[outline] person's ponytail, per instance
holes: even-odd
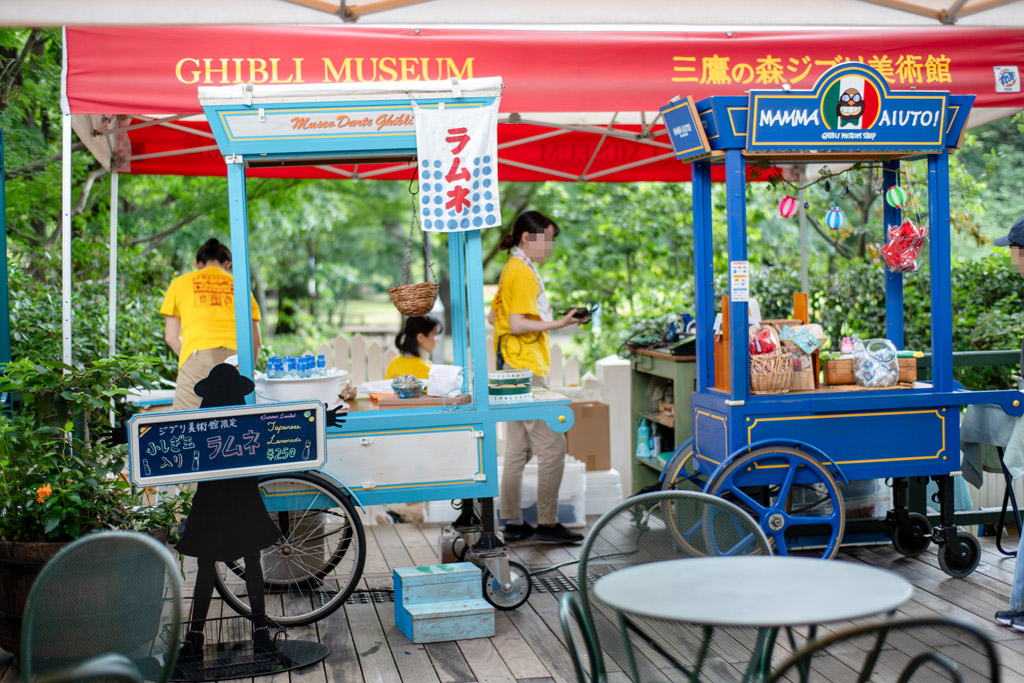
[[[499,243],[499,249],[510,251],[521,242],[525,233],[540,235],[544,233],[549,225],[553,227],[553,237],[557,236],[560,231],[557,225],[551,220],[541,213],[536,211],[526,211],[518,216],[514,223],[512,232],[504,235]]]
[[[212,260],[222,264],[226,264],[232,261],[230,250],[216,238],[210,238],[198,251],[196,257],[196,263],[203,265]]]

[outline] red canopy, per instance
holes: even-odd
[[[1024,107],[1018,79],[1016,92],[997,92],[997,67],[1016,67],[1024,53],[1024,31],[1005,29],[960,28],[755,31],[607,31],[362,28],[354,25],[315,27],[210,27],[68,28],[66,35],[66,104],[72,114],[123,115],[104,128],[128,133],[130,140],[130,173],[222,175],[226,170],[200,111],[196,89],[201,85],[422,80],[500,76],[504,81],[499,136],[502,180],[681,181],[689,178],[689,165],[676,161],[656,109],[675,95],[742,95],[746,90],[777,87],[810,88],[821,73],[839,61],[858,60],[877,68],[895,89],[941,90],[976,95],[975,108],[992,109],[990,119]],[[251,175],[408,178],[412,168],[405,165],[347,167],[335,166],[251,170]],[[92,127],[102,127],[100,117],[92,116]]]

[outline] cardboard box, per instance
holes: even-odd
[[[608,403],[590,401],[570,403],[570,408],[573,412],[575,419],[574,425],[567,433],[567,453],[577,459],[585,462],[587,470],[606,470],[611,467],[610,450],[610,429],[609,408]]]
[[[917,379],[917,358],[898,357],[898,364],[899,369],[898,382],[915,382]]]

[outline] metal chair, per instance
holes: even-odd
[[[694,491],[662,491],[630,497],[602,516],[590,531],[581,550],[577,580],[579,598],[567,593],[562,599],[560,622],[579,679],[601,681],[608,669],[606,657],[634,680],[668,680],[663,669],[683,670],[694,678],[703,667],[734,669],[740,661],[745,667],[757,645],[757,629],[747,629],[748,633],[716,631],[714,643],[710,631],[652,619],[625,618],[593,599],[593,585],[600,577],[626,567],[665,560],[730,555],[771,554],[769,542],[756,521],[737,506],[721,498]],[[586,667],[579,649],[587,650]]]
[[[813,642],[797,652],[777,668],[769,682],[793,681],[865,682],[879,680],[896,681],[900,683],[983,682],[998,683],[1000,679],[1000,665],[998,655],[990,639],[976,627],[954,620],[935,618],[927,619],[894,620],[855,627]]]
[[[21,680],[27,683],[58,683],[97,680],[133,682],[152,681],[162,683],[169,679],[177,656],[182,608],[182,585],[178,566],[165,546],[146,534],[119,531],[90,534],[68,545],[48,562],[33,584],[27,600],[21,639]]]

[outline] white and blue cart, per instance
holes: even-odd
[[[938,544],[939,565],[950,576],[967,576],[981,558],[978,539],[955,526],[952,475],[960,470],[959,427],[961,406],[974,403],[997,404],[1010,416],[1024,413],[1021,391],[966,391],[953,378],[952,317],[950,266],[949,153],[959,146],[974,96],[953,96],[947,92],[891,91],[880,73],[862,63],[843,63],[830,68],[810,91],[755,90],[746,97],[712,97],[696,103],[677,100],[662,108],[679,158],[693,161],[697,384],[692,403],[692,439],[684,444],[662,474],[665,487],[675,486],[684,476],[700,483],[705,490],[741,503],[756,517],[781,554],[810,546],[825,559],[836,555],[845,529],[844,506],[836,481],[893,478],[893,508],[886,517],[895,548],[909,557],[922,553],[932,541]],[[861,391],[832,387],[773,395],[751,395],[748,345],[746,188],[748,164],[759,159],[771,164],[873,161],[882,166],[885,188],[899,183],[900,160],[927,158],[931,327],[931,381],[914,383],[913,388]],[[725,164],[727,244],[731,281],[728,309],[728,387],[716,386],[712,322],[715,317],[711,177],[711,164]],[[903,348],[903,275],[887,271],[878,273],[885,296],[885,333],[898,349]],[[940,522],[933,528],[926,516],[906,509],[908,478],[932,478],[939,484]],[[886,205],[884,217],[887,227],[901,224],[900,210]],[[843,96],[865,106],[841,109]]]
[[[493,498],[498,495],[496,423],[543,419],[555,432],[566,432],[574,423],[568,400],[550,392],[536,394],[532,401],[500,405],[489,404],[480,230],[448,233],[454,363],[465,368],[463,392],[472,395],[469,404],[350,412],[342,428],[326,427],[325,463],[317,470],[294,463],[291,471],[262,474],[260,485],[268,512],[282,530],[282,539],[263,553],[268,615],[282,624],[310,623],[341,606],[360,579],[365,557],[365,536],[354,506],[459,499],[465,503],[456,528],[465,537],[465,558],[484,567],[484,595],[498,608],[513,609],[527,600],[531,583],[525,567],[508,561],[507,550],[494,533]],[[422,108],[489,107],[501,94],[500,78],[452,82],[407,82],[327,85],[323,86],[247,85],[199,88],[199,98],[227,165],[239,364],[241,374],[253,377],[247,197],[245,169],[262,166],[323,164],[341,160],[350,163],[408,162],[411,175],[415,173],[417,149],[412,103]],[[218,590],[234,608],[248,611],[243,564],[230,562],[219,567]]]

